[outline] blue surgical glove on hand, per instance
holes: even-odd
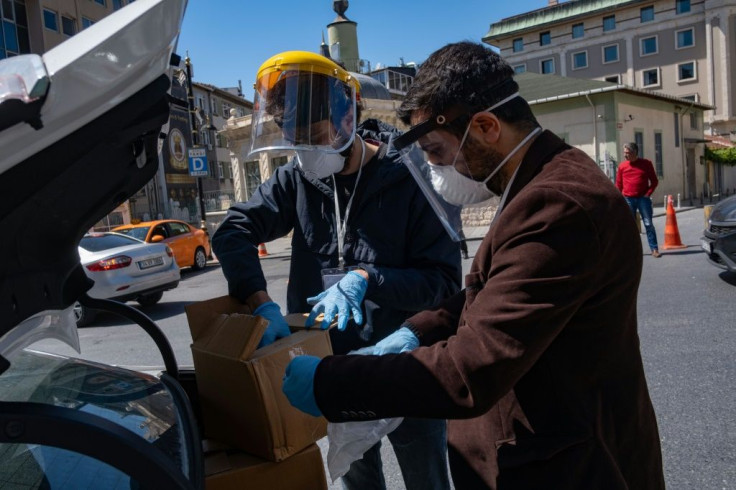
[[[304,412],[317,417],[321,416],[322,414],[316,403],[314,395],[314,376],[317,366],[321,360],[316,356],[296,356],[287,366],[283,380],[282,391],[292,405],[296,408]]]
[[[383,339],[376,344],[373,351],[374,355],[394,354],[408,352],[413,350],[419,347],[419,341],[415,334],[407,327],[402,327]]]
[[[291,333],[287,323],[282,314],[279,305],[271,301],[261,303],[253,312],[253,316],[263,316],[269,323],[258,346],[260,348],[270,344],[279,338],[286,337]]]
[[[314,325],[315,319],[319,314],[324,312],[324,318],[321,325],[323,329],[327,329],[337,314],[338,318],[338,329],[342,331],[346,328],[351,312],[355,322],[359,325],[363,322],[361,306],[369,282],[362,276],[356,272],[350,271],[338,282],[318,295],[307,299],[307,303],[315,305],[305,323],[306,328]]]

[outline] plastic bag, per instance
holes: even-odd
[[[329,445],[327,456],[327,464],[331,479],[333,483],[348,471],[352,462],[361,459],[364,453],[388,434],[397,428],[403,422],[403,417],[366,421],[335,423],[328,423],[327,434]],[[366,347],[349,353],[356,354],[369,355],[373,353],[373,347]]]
[[[331,479],[333,483],[347,472],[352,462],[362,458],[363,454],[385,436],[397,428],[404,419],[399,417],[397,418],[389,418],[370,421],[365,421],[338,423],[328,423],[327,432],[329,444],[327,456],[327,464]]]

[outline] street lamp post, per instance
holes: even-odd
[[[198,130],[196,126],[197,122],[195,117],[194,98],[191,79],[191,62],[188,56],[185,59],[185,63],[187,79],[187,93],[189,113],[189,118],[191,133],[192,143],[194,147],[198,147]],[[201,219],[200,228],[206,232],[207,231],[206,220],[206,213],[204,200],[202,178],[197,176],[197,186]]]

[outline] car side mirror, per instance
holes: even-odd
[[[156,234],[158,235],[152,235],[151,241],[152,243],[156,243],[160,242],[164,240],[164,236]]]

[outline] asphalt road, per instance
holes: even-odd
[[[667,485],[669,489],[736,489],[736,475],[736,377],[736,337],[734,308],[736,295],[736,275],[723,272],[708,263],[698,244],[703,226],[703,210],[697,208],[677,213],[677,222],[681,238],[687,248],[674,251],[663,250],[663,257],[655,259],[648,255],[645,234],[641,238],[645,251],[644,266],[639,294],[639,327],[642,351],[651,395],[657,415],[662,442]],[[191,365],[190,336],[183,310],[184,306],[193,302],[226,294],[228,289],[218,265],[211,265],[203,272],[183,272],[181,286],[165,294],[161,303],[143,310],[158,323],[170,341],[180,366]],[[127,324],[116,317],[102,315],[94,326],[79,330],[83,358],[148,370],[160,369],[162,361],[154,345],[137,326]],[[262,259],[272,297],[283,306],[289,266],[287,249],[277,251]],[[390,443],[383,446],[386,479],[389,489],[404,489]],[[65,354],[75,354],[72,350],[54,341],[43,341],[33,347]],[[463,261],[466,272],[480,241],[469,240],[470,260]],[[658,236],[663,241],[665,219],[664,215],[655,219]],[[319,445],[326,452],[327,442],[324,438]],[[339,484],[331,484],[330,490],[342,488]]]

